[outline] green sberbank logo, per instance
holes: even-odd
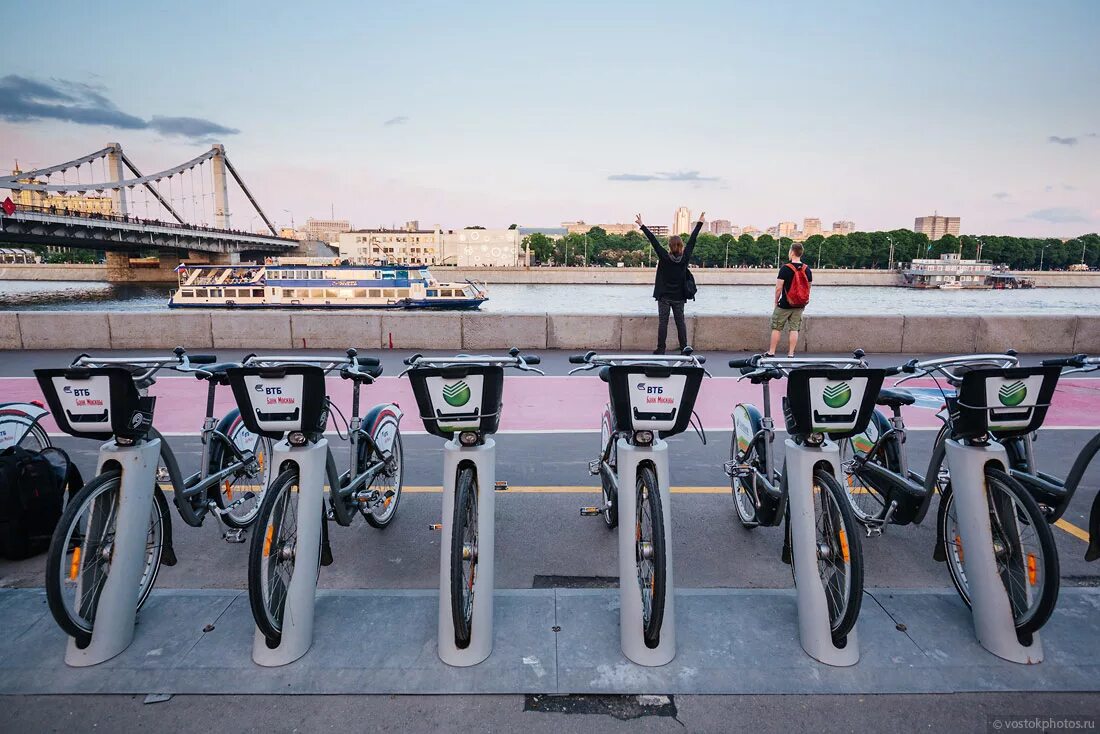
[[[827,406],[834,409],[843,407],[850,401],[852,394],[851,390],[847,383],[840,383],[826,386],[823,391],[823,400]]]
[[[471,391],[468,385],[464,380],[459,382],[443,386],[442,393],[445,401],[450,405],[454,407],[460,407],[466,405],[469,401],[471,397]]]
[[[1027,389],[1025,384],[1019,380],[1002,386],[999,391],[998,397],[1003,406],[1014,407],[1019,405],[1023,402],[1027,395]]]

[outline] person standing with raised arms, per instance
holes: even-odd
[[[669,238],[668,251],[663,247],[656,237],[644,224],[640,212],[636,218],[636,222],[651,244],[658,257],[653,297],[658,303],[659,324],[655,354],[665,354],[670,310],[675,320],[680,351],[688,345],[684,308],[687,300],[694,299],[696,290],[694,280],[688,269],[689,261],[704,220],[705,212],[701,212],[686,245],[678,234]]]

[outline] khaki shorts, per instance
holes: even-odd
[[[771,325],[772,329],[776,331],[783,331],[785,324],[789,324],[790,331],[799,333],[801,326],[804,308],[782,308],[777,306],[772,314]]]

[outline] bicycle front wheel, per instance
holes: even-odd
[[[67,634],[79,640],[87,640],[92,633],[100,596],[112,569],[120,499],[121,475],[119,471],[110,471],[96,477],[77,493],[67,506],[55,529],[49,549],[45,579],[48,605],[54,619]],[[165,529],[169,521],[167,501],[160,492],[155,491],[146,536],[145,560],[139,583],[137,610],[142,607],[153,588],[162,558]]]
[[[602,516],[609,530],[618,527],[618,499],[616,486],[609,481],[602,468],[600,474],[603,505]],[[600,460],[614,434],[614,421],[609,407],[605,406],[601,422],[600,447]],[[608,451],[608,465],[614,473],[617,462],[617,445],[613,443]]]
[[[646,464],[639,467],[636,485],[636,562],[642,602],[644,641],[647,647],[654,648],[659,644],[665,604],[666,555],[665,550],[665,533],[662,502],[655,472],[652,466]]]
[[[382,496],[380,503],[369,510],[362,509],[362,514],[369,525],[379,529],[387,527],[394,517],[400,502],[403,483],[403,446],[399,429],[394,421],[395,433],[390,455],[386,460],[386,465],[373,480],[372,485]],[[368,460],[366,442],[359,442],[358,473],[365,471]]]
[[[454,509],[451,532],[450,578],[452,619],[456,646],[461,649],[467,648],[471,640],[475,582],[478,559],[478,482],[475,467],[466,466],[459,469],[456,484]]]
[[[38,452],[52,445],[47,433],[40,423],[31,423],[30,419],[21,414],[0,416],[0,450],[12,445],[16,445],[31,452]]]
[[[813,496],[815,525],[815,547],[820,581],[824,589],[833,639],[839,641],[848,635],[856,623],[861,606],[863,590],[863,562],[859,526],[856,522],[846,493],[837,479],[829,472],[819,469],[814,472]],[[794,566],[792,553],[792,574]]]
[[[248,588],[250,604],[257,626],[267,639],[274,641],[280,639],[290,582],[294,573],[298,548],[298,535],[299,476],[296,469],[290,469],[280,474],[265,492],[257,518],[257,531],[253,533],[250,547],[248,571]],[[318,533],[318,544],[323,533]]]
[[[996,568],[1009,600],[1017,631],[1026,635],[1039,630],[1049,618],[1056,604],[1060,585],[1060,567],[1052,531],[1037,503],[1016,481],[1002,471],[990,468],[986,472],[986,492]],[[965,567],[965,551],[958,522],[952,486],[942,488],[939,512],[940,542],[945,553],[952,581],[962,600],[970,607],[971,601]]]
[[[216,493],[212,492],[219,508],[225,512],[219,516],[226,525],[233,528],[246,528],[256,521],[262,501],[268,475],[268,467],[272,446],[271,440],[249,431],[238,415],[226,435],[239,451],[251,451],[255,458],[255,464],[251,467],[241,469],[221,482]],[[211,458],[211,473],[219,472],[237,463],[237,457],[219,440],[215,440]]]

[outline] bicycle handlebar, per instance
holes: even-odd
[[[522,371],[529,371],[544,375],[543,371],[529,365],[541,364],[541,358],[537,355],[524,355],[518,348],[512,347],[506,356],[460,354],[450,357],[426,357],[418,353],[402,360],[408,368],[399,375],[403,376],[411,370],[421,367],[442,367],[460,365],[483,365],[507,367],[513,367]]]
[[[1044,366],[1062,366],[1075,367],[1079,368],[1084,366],[1089,363],[1089,359],[1086,354],[1082,353],[1067,357],[1044,360],[1039,363]],[[1093,358],[1099,360],[1095,363],[1100,363],[1100,358]]]
[[[190,364],[213,364],[217,362],[217,358],[216,355],[189,355],[188,357]]]

